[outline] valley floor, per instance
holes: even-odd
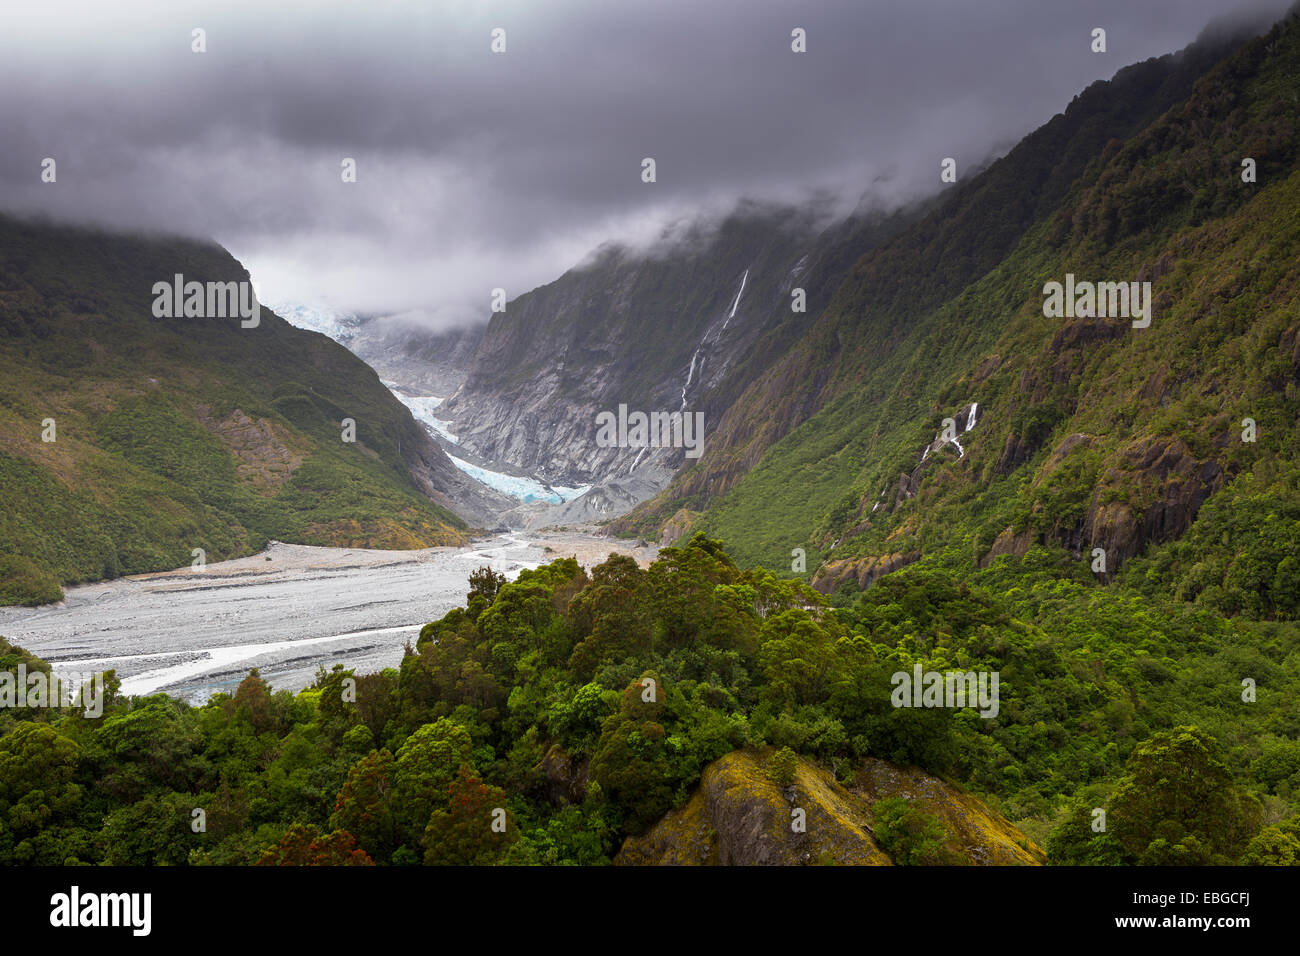
[[[466,548],[438,548],[413,551],[376,551],[274,543],[257,555],[208,565],[202,573],[188,568],[67,588],[65,601],[36,608],[0,608],[0,635],[44,658],[62,675],[115,668],[125,694],[140,695],[163,691],[197,703],[220,691],[232,691],[253,666],[276,689],[298,690],[312,683],[317,667],[341,663],[360,674],[398,665],[408,640],[413,644],[422,626],[464,603],[469,572],[485,564],[513,579],[523,569],[572,555],[588,569],[615,551],[632,555],[645,567],[658,550],[579,532],[505,534]]]

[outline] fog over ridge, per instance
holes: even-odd
[[[1131,63],[1182,48],[1223,15],[1264,25],[1287,9],[1288,0],[1094,0],[1066,8],[1033,0],[883,2],[770,0],[664,0],[653,5],[584,2],[305,3],[15,0],[0,11],[0,211],[215,238],[250,269],[268,301],[307,301],[346,312],[407,315],[436,328],[484,320],[492,288],[503,287],[510,298],[553,279],[611,241],[644,245],[681,220],[724,214],[742,199],[851,208],[865,192],[887,205],[938,190],[939,161],[952,155],[962,176],[1061,110],[1083,88]],[[1108,53],[1089,51],[1091,29],[1106,28]],[[808,53],[791,52],[790,31],[806,29]],[[40,181],[43,158],[57,159],[57,183]],[[490,52],[491,29],[506,29],[506,53]],[[656,158],[657,183],[641,182],[641,160]],[[357,160],[357,183],[341,182],[340,162]],[[206,30],[206,53],[191,52],[191,30]]]

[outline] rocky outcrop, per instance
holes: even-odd
[[[1007,475],[1032,458],[1035,448],[1030,442],[1011,431],[1008,435],[995,465],[995,473],[999,475]]]
[[[1015,826],[971,795],[914,767],[903,767],[882,760],[869,758],[858,772],[853,788],[853,793],[870,803],[889,797],[900,797],[938,818],[949,835],[946,846],[970,862],[979,865],[1046,865],[1046,854]]]
[[[1086,548],[1103,548],[1106,552],[1108,568],[1113,571],[1126,560],[1142,552],[1147,545],[1178,537],[1189,528],[1201,506],[1225,483],[1225,471],[1217,461],[1197,457],[1180,437],[1158,436],[1138,439],[1123,450],[1118,467],[1105,471],[1084,522],[1083,541]]]
[[[1014,826],[966,793],[915,768],[898,767],[880,760],[867,760],[853,786],[841,785],[830,772],[809,761],[799,758],[790,785],[782,787],[765,772],[770,751],[733,751],[706,767],[697,790],[683,807],[668,814],[643,836],[628,838],[614,860],[616,865],[892,865],[892,859],[875,837],[873,804],[884,797],[901,797],[940,819],[948,833],[945,849],[970,864],[1042,864],[1045,855]]]
[[[1042,484],[1044,480],[1060,467],[1071,454],[1090,448],[1094,444],[1092,436],[1082,433],[1075,433],[1066,437],[1050,454],[1037,475],[1034,482],[1036,486]]]
[[[216,419],[209,405],[198,405],[195,410],[198,420],[224,442],[237,459],[236,472],[241,480],[253,486],[261,494],[274,495],[301,464],[305,455],[305,444],[294,437],[288,429],[264,418],[251,419],[242,409],[236,408],[223,418]]]
[[[665,547],[670,546],[687,537],[692,533],[694,522],[699,515],[695,515],[683,507],[664,525],[661,533],[660,544]]]
[[[812,581],[813,587],[825,594],[834,593],[845,581],[854,580],[859,588],[864,590],[881,577],[916,561],[922,556],[919,551],[906,552],[825,562],[817,571]]]
[[[554,806],[581,803],[585,797],[588,778],[588,763],[584,760],[576,760],[556,743],[548,751],[537,768],[543,776],[547,800]]]
[[[1030,530],[1024,530],[1018,533],[1012,528],[1008,527],[998,534],[990,548],[989,552],[980,560],[980,567],[988,567],[998,556],[1007,555],[1021,557],[1025,555],[1036,539],[1035,533]]]

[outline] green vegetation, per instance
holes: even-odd
[[[736,426],[660,499],[615,527],[641,531],[686,508],[699,531],[646,568],[617,555],[587,572],[567,558],[507,580],[485,568],[472,575],[465,605],[426,625],[398,668],[362,676],[337,667],[300,694],[272,691],[255,671],[236,690],[195,709],[162,696],[111,700],[102,721],[58,711],[0,711],[0,863],[603,864],[685,802],[707,766],[736,751],[770,747],[763,786],[773,791],[822,773],[847,783],[870,757],[914,766],[970,791],[1044,845],[1059,865],[1300,863],[1300,497],[1300,221],[1300,18],[1215,64],[1222,49],[1142,64],[1090,90],[1006,157],[863,258],[799,341],[730,405]],[[19,504],[0,515],[0,596],[40,601],[57,583],[185,562],[190,546],[237,554],[269,535],[321,542],[400,535],[428,541],[456,526],[415,492],[397,449],[407,422],[350,358],[267,319],[268,343],[130,318],[148,250],[124,241],[111,277],[84,249],[71,251],[93,293],[65,288],[40,233],[6,223],[16,242],[0,245],[1,355],[24,383],[0,385],[0,478]],[[1118,320],[1044,320],[1041,286],[1064,275],[1154,282],[1155,320],[1144,330]],[[875,837],[898,864],[954,863],[952,818],[890,796],[874,803]],[[923,671],[999,674],[998,713],[891,705],[892,675]],[[716,306],[679,297],[681,261],[643,271],[633,292],[655,314]],[[944,421],[977,401],[976,427],[920,460]],[[356,449],[336,441],[342,415],[379,424]],[[792,547],[806,547],[811,578],[834,597],[785,572]],[[1242,184],[1237,165],[1244,150],[1259,159],[1259,183]],[[60,442],[46,447],[35,436],[46,415],[59,419]],[[578,333],[599,319],[599,303],[576,303]],[[0,668],[40,664],[5,643]],[[502,361],[502,375],[529,376],[528,363]],[[1107,552],[1105,573],[1092,573],[1092,548]],[[663,378],[653,362],[636,388]]]
[[[810,576],[889,555],[964,548],[974,569],[1005,529],[1085,556],[1096,545],[1107,549],[1111,575],[1136,556],[1155,559],[1141,571],[1151,590],[1176,590],[1222,611],[1266,617],[1292,616],[1293,516],[1300,494],[1293,463],[1300,438],[1300,288],[1293,265],[1300,253],[1300,142],[1293,106],[1300,89],[1300,23],[1294,18],[1215,64],[1231,47],[1197,46],[1185,56],[1142,63],[1084,91],[1067,109],[896,236],[864,254],[808,333],[737,399],[696,466],[686,470],[666,493],[614,526],[644,533],[660,527],[683,506],[701,514],[694,527],[727,540],[739,564],[788,569],[791,548],[804,547]],[[1153,282],[1155,319],[1146,330],[1121,321],[1044,319],[1042,284],[1066,275]],[[965,455],[948,446],[919,461],[942,423],[971,402],[979,403],[979,423],[968,433],[957,423]],[[1160,557],[1152,550],[1185,534],[1205,501],[1210,522]],[[1258,159],[1258,183],[1242,183],[1239,160],[1245,154]],[[1245,417],[1258,424],[1257,441],[1241,440]],[[1256,558],[1237,561],[1243,531]],[[1085,437],[1067,456],[1056,454],[1073,435]]]
[[[420,448],[421,429],[366,365],[325,337],[295,329],[266,311],[257,329],[238,329],[237,320],[151,318],[152,283],[179,271],[198,281],[247,278],[237,263],[218,247],[182,240],[139,239],[0,219],[0,479],[7,505],[0,514],[0,603],[39,603],[60,598],[59,585],[189,565],[195,547],[214,560],[250,553],[272,538],[299,543],[408,548],[463,542],[464,522],[420,493],[400,450]],[[357,443],[340,441],[343,417],[357,421]],[[46,419],[54,420],[54,442],[42,441]]]
[[[890,797],[878,801],[872,806],[875,822],[875,837],[896,865],[940,865],[954,862],[942,847],[948,835],[939,819],[913,806],[902,797]]]
[[[235,690],[194,709],[161,694],[127,701],[114,692],[100,720],[67,710],[0,709],[0,863],[601,864],[687,799],[706,766],[732,751],[771,746],[764,772],[781,787],[795,781],[798,754],[849,780],[867,756],[913,765],[966,787],[1026,829],[1045,835],[1056,863],[1285,861],[1296,858],[1294,818],[1300,810],[1300,726],[1294,713],[1300,633],[1294,624],[1231,619],[1172,600],[1162,605],[1060,574],[1061,556],[1037,548],[1021,559],[1004,558],[967,582],[930,557],[834,607],[804,583],[735,567],[720,543],[697,534],[686,547],[665,549],[647,570],[616,554],[587,574],[570,557],[523,573],[513,583],[476,571],[464,606],[427,625],[398,668],[361,676],[337,666],[299,694],[271,690],[254,670]],[[927,670],[997,670],[1002,677],[999,714],[892,706],[891,675],[918,662]],[[876,839],[902,864],[956,863],[946,827],[926,808],[884,799],[875,805]],[[28,654],[2,643],[0,669],[41,666]],[[1108,830],[1090,829],[1092,807],[1108,810]],[[1241,676],[1257,680],[1258,701],[1243,700]],[[207,829],[192,831],[193,810],[203,809]]]

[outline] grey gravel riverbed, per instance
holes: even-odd
[[[315,547],[275,543],[257,555],[208,565],[201,573],[190,568],[68,588],[63,602],[36,608],[0,608],[0,634],[51,663],[60,675],[115,669],[125,694],[138,695],[163,691],[197,703],[220,691],[232,691],[253,666],[275,688],[297,691],[312,683],[318,667],[342,663],[361,675],[399,664],[406,642],[415,643],[420,627],[464,602],[469,572],[485,564],[513,579],[523,569],[573,554],[588,569],[613,551],[630,554],[645,565],[657,550],[581,533],[508,534],[464,548],[439,548],[416,551],[378,551]]]

